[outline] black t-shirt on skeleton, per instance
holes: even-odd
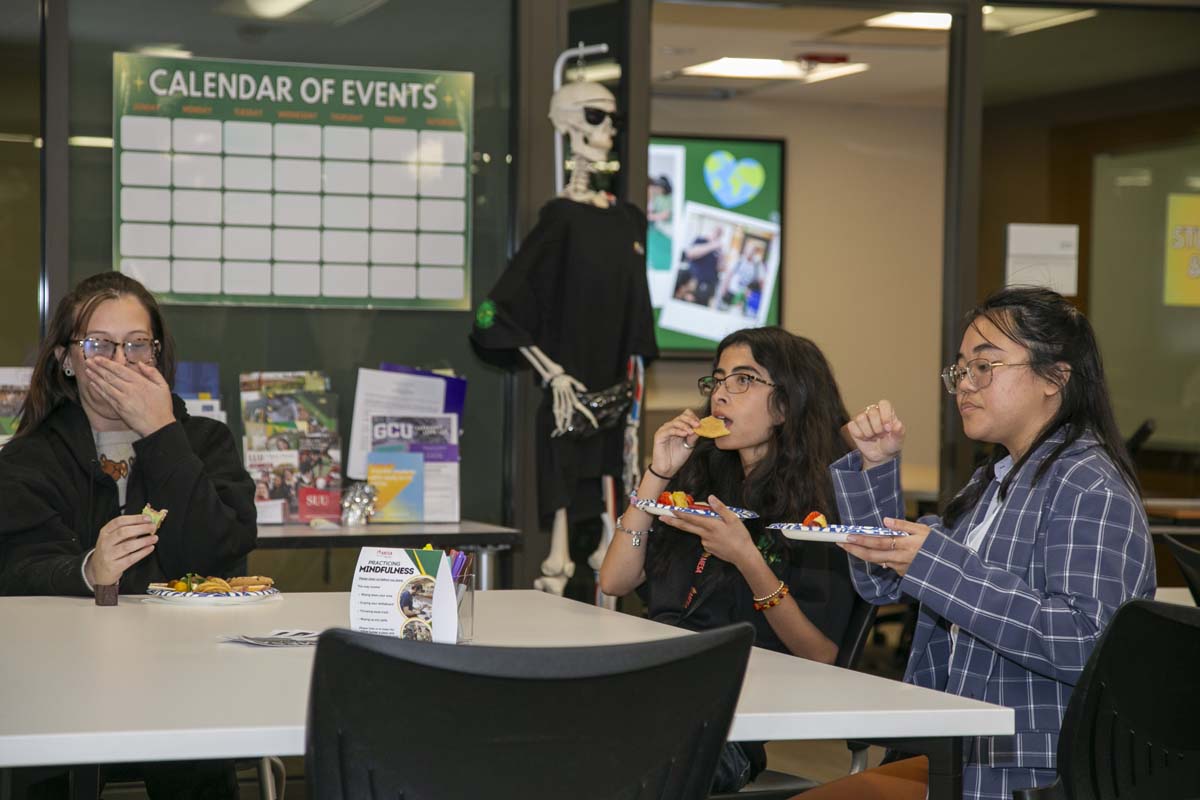
[[[619,202],[606,209],[557,197],[541,209],[539,221],[477,312],[471,338],[482,359],[511,368],[524,363],[516,348],[535,345],[590,390],[601,390],[625,379],[629,356],[640,355],[646,362],[657,356],[645,261],[646,217],[637,207]],[[576,501],[576,485],[607,475],[622,475],[623,431],[621,425],[581,440],[552,439],[553,418],[550,394],[546,392],[538,414],[539,509],[543,518],[566,506],[582,511]],[[599,492],[578,498],[581,505],[599,507]]]

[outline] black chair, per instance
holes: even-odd
[[[1156,429],[1156,424],[1154,418],[1146,418],[1135,431],[1126,441],[1125,446],[1130,457],[1134,458],[1148,439],[1152,436]]]
[[[1195,549],[1173,536],[1165,534],[1164,538],[1181,571],[1190,590],[1196,605],[1200,607],[1200,550]]]
[[[768,769],[758,775],[755,780],[738,792],[712,794],[709,800],[784,800],[819,785],[816,780]],[[842,668],[855,669],[859,661],[874,624],[877,607],[863,599],[856,592],[850,617],[834,665]],[[869,744],[858,742],[847,742],[851,755],[850,775],[859,772],[866,768]]]
[[[1200,609],[1145,600],[1134,600],[1122,605],[1101,637],[1072,694],[1065,713],[1057,750],[1058,776],[1051,786],[1013,791],[1014,800],[1176,800],[1200,797],[1200,733],[1196,730],[1200,712],[1200,692],[1196,691],[1195,665],[1200,664]]]
[[[334,630],[320,636],[312,677],[306,741],[306,769],[309,794],[315,798],[400,798],[404,800],[568,797],[578,799],[705,798],[734,713],[753,638],[753,627],[744,623],[717,630],[643,643],[600,647],[526,648],[440,645]]]

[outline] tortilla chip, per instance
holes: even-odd
[[[142,514],[149,517],[155,525],[156,532],[162,524],[168,513],[168,509],[156,510],[147,503],[142,510]]]
[[[723,420],[712,416],[708,416],[700,420],[700,426],[696,431],[697,435],[707,438],[717,438],[731,434]]]

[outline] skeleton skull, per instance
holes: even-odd
[[[611,92],[602,85],[590,82],[572,82],[564,85],[553,95],[550,106],[549,117],[558,132],[569,134],[573,153],[580,155],[592,162],[604,161],[612,147],[615,130],[614,121],[616,102]]]

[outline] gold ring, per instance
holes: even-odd
[[[872,409],[877,409],[879,408],[878,404],[871,404],[866,407],[865,411],[868,412]]]

